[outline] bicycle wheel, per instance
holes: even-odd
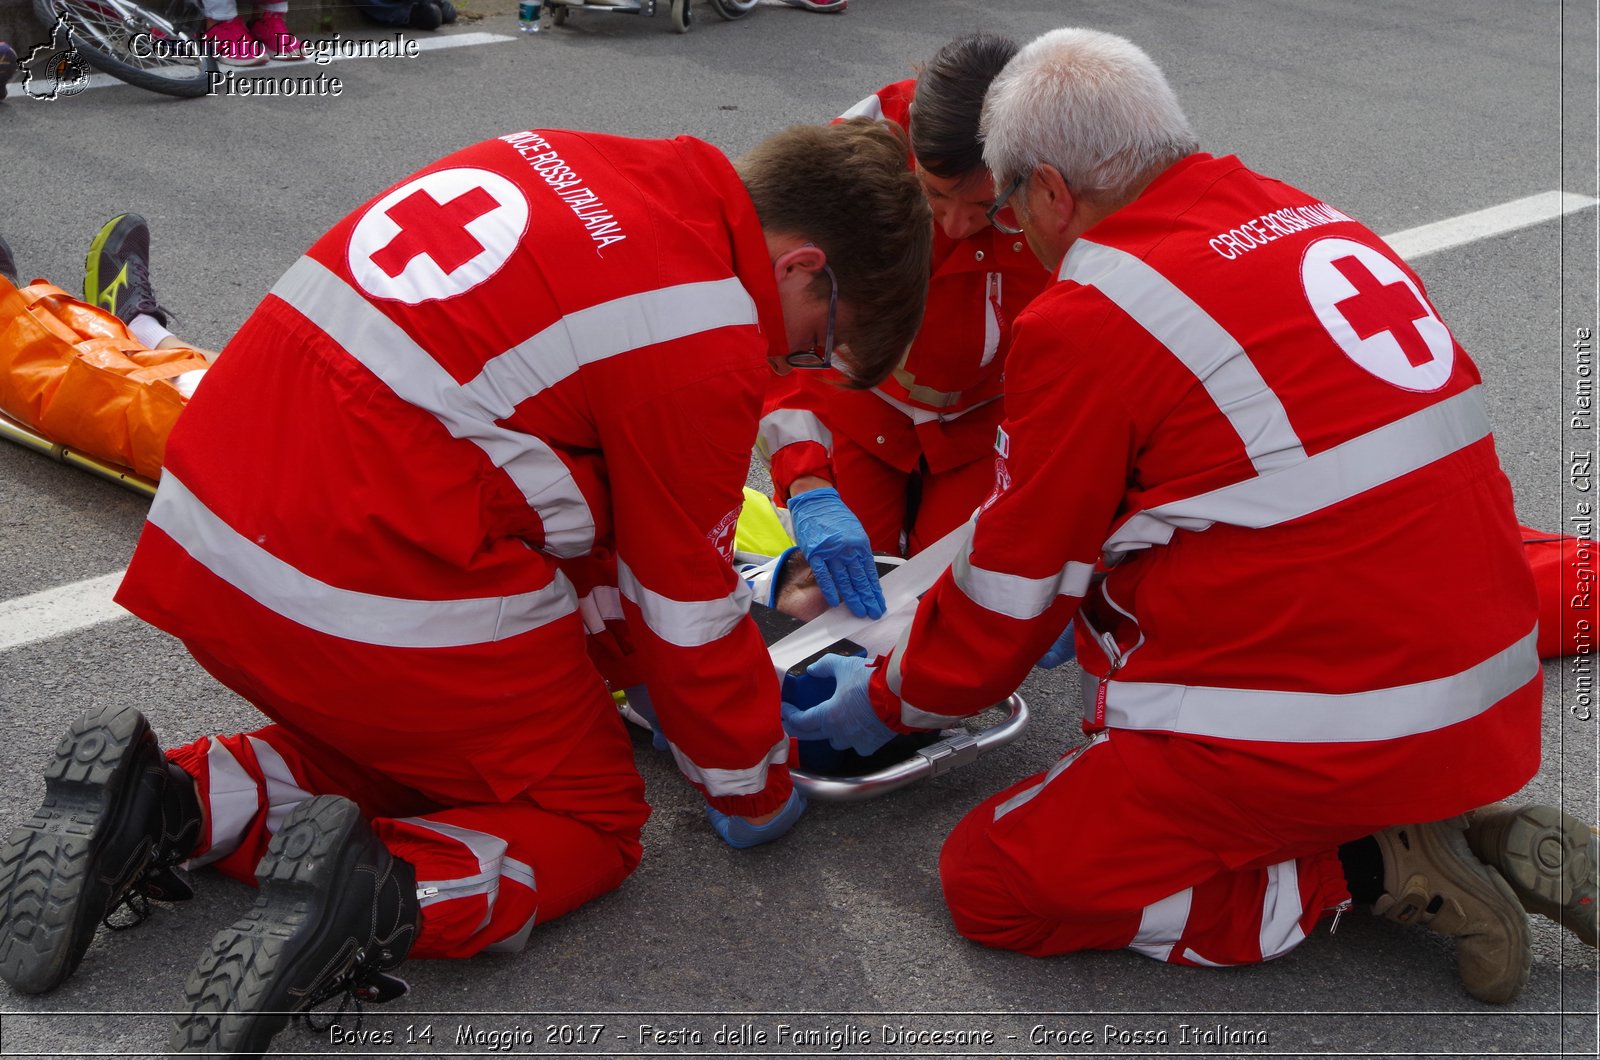
[[[34,0],[35,12],[47,28],[54,27],[59,17],[65,19],[71,43],[85,62],[128,83],[154,92],[182,97],[197,97],[207,93],[210,75],[217,70],[215,60],[204,52],[199,39],[198,19],[193,22],[182,18],[177,22],[157,12],[123,0]]]
[[[735,20],[745,17],[757,6],[760,0],[710,0],[711,6],[718,15],[725,20]]]

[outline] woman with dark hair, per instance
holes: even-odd
[[[757,447],[771,468],[776,503],[789,509],[795,532],[830,603],[846,602],[857,614],[882,614],[872,551],[911,556],[963,523],[994,487],[992,450],[1002,417],[1001,381],[1012,318],[1044,288],[1047,278],[1006,211],[989,220],[996,192],[983,160],[977,129],[985,91],[1019,47],[1007,38],[980,32],[961,36],[940,49],[915,79],[889,84],[850,109],[843,117],[873,117],[908,130],[913,166],[932,209],[935,225],[933,259],[927,305],[919,334],[888,378],[870,389],[855,388],[836,372],[795,373],[769,401]]]

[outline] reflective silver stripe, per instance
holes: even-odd
[[[1030,801],[1043,791],[1045,787],[1059,776],[1089,749],[1109,740],[1109,733],[1102,731],[1058,760],[1038,783],[1023,790],[996,807],[992,819],[997,821],[1005,815]]]
[[[444,880],[417,880],[419,903],[424,906],[481,894],[487,898],[485,915],[474,930],[481,931],[492,921],[501,879],[511,880],[533,891],[537,890],[532,866],[507,856],[508,843],[500,837],[435,820],[414,817],[402,819],[404,823],[436,834],[465,846],[478,863],[479,872],[475,875]],[[519,938],[525,942],[532,925],[532,918],[495,946],[510,947],[516,945],[513,940]]]
[[[577,606],[572,585],[560,571],[546,588],[512,596],[447,600],[422,600],[388,597],[339,588],[304,573],[235,531],[202,504],[168,467],[151,508],[148,520],[167,534],[205,568],[267,609],[307,628],[357,642],[392,647],[426,648],[451,647],[488,643],[521,634],[573,613]]]
[[[493,412],[478,404],[424,348],[336,274],[309,257],[301,257],[274,286],[272,293],[292,306],[389,387],[397,397],[434,416],[452,436],[473,443],[514,481],[527,503],[538,513],[545,531],[543,550],[565,558],[586,553],[593,547],[594,519],[580,488],[552,449],[541,438],[495,425]]]
[[[580,368],[626,352],[724,327],[759,324],[755,302],[735,277],[690,283],[633,294],[572,312],[533,337],[488,361],[479,375],[464,386],[467,396],[494,419],[504,419],[523,401],[577,373]]]
[[[202,867],[221,859],[236,850],[246,829],[258,812],[261,804],[260,786],[255,778],[241,765],[218,739],[210,737],[206,757],[207,778],[203,791],[205,811],[209,826],[210,845],[204,854],[189,861],[190,867]]]
[[[900,662],[908,647],[912,624],[907,624],[889,655],[885,676],[887,689],[903,701],[903,677]]]
[[[958,725],[966,715],[944,715],[927,712],[913,706],[902,699],[900,719],[902,724],[910,728],[930,730],[948,728]]]
[[[526,947],[536,923],[537,914],[536,910],[516,932],[498,941],[484,947],[484,952],[512,953],[520,952]]]
[[[479,862],[480,875],[446,882],[446,886],[458,886],[469,881],[505,878],[521,884],[531,890],[538,890],[532,866],[508,856],[508,842],[499,836],[426,818],[415,817],[403,819],[405,823],[433,832],[463,844]],[[475,884],[469,889],[482,893],[487,893],[494,888],[483,888]]]
[[[762,459],[769,463],[777,452],[788,445],[804,442],[815,442],[831,452],[832,446],[831,432],[813,412],[796,409],[777,409],[764,416],[759,424],[756,448]]]
[[[885,676],[887,688],[901,702],[900,721],[906,727],[931,730],[950,727],[960,723],[965,715],[952,716],[936,714],[919,709],[905,700],[902,691],[903,676],[900,663],[909,642],[911,631],[910,619],[889,657]]]
[[[873,94],[855,104],[838,117],[842,119],[864,117],[881,120],[883,116],[882,104],[877,95]]]
[[[985,335],[983,351],[980,361],[980,366],[985,367],[991,363],[998,351],[1001,331],[997,307],[1001,304],[1003,297],[1003,273],[994,272],[987,274],[987,291],[985,319]]]
[[[1249,528],[1271,527],[1332,506],[1407,475],[1488,437],[1491,423],[1483,409],[1482,391],[1477,386],[1309,457],[1294,466],[1142,511],[1119,527],[1106,542],[1106,551],[1126,551],[1169,542],[1175,530],[1204,530],[1215,522]]]
[[[971,562],[972,543],[970,539],[952,567],[954,582],[970,600],[989,611],[1026,622],[1043,614],[1059,596],[1083,597],[1087,591],[1094,564],[1070,561],[1056,574],[1041,578],[1033,578],[981,568]]]
[[[1300,893],[1296,860],[1290,860],[1266,867],[1267,879],[1259,938],[1262,960],[1269,960],[1288,952],[1305,939],[1305,934],[1300,924],[1304,909]]]
[[[768,751],[761,761],[750,767],[739,769],[725,769],[699,766],[676,745],[669,743],[669,748],[681,772],[690,780],[704,787],[708,795],[721,797],[758,794],[765,789],[770,766],[788,761],[789,740],[786,735]]]
[[[1303,460],[1300,464],[1139,512],[1116,529],[1103,547],[1114,552],[1166,544],[1177,529],[1200,531],[1216,523],[1252,528],[1272,526],[1327,508],[1410,473],[1480,441],[1491,433],[1479,386],[1470,389]]]
[[[874,387],[869,392],[907,417],[916,425],[932,422],[948,423],[959,419],[1000,399],[1001,395],[997,395],[953,412],[935,411],[914,406],[886,393],[880,388]]]
[[[1187,295],[1151,266],[1125,251],[1079,239],[1062,262],[1060,277],[1098,289],[1166,348],[1193,373],[1237,433],[1258,474],[1305,459],[1305,452],[1277,395],[1268,386],[1238,341]]]
[[[885,676],[887,688],[900,702],[900,723],[910,728],[935,729],[950,727],[960,722],[962,717],[935,714],[919,709],[905,700],[902,691],[903,677],[900,662],[906,650],[911,630],[909,623],[889,655]]]
[[[1186,960],[1198,965],[1208,967],[1225,967],[1229,966],[1221,962],[1213,961],[1200,955],[1196,951],[1191,948],[1185,948],[1183,955]]]
[[[734,590],[726,597],[703,601],[684,601],[665,596],[643,586],[628,564],[618,558],[618,580],[622,594],[638,606],[646,624],[659,638],[679,647],[696,647],[712,644],[726,636],[748,615],[753,594],[749,586],[737,578]]]
[[[1461,672],[1433,680],[1363,692],[1339,694],[1111,681],[1106,686],[1106,724],[1112,728],[1151,730],[1237,740],[1294,743],[1344,743],[1394,739],[1442,729],[1477,716],[1527,684],[1540,672],[1535,629],[1506,649]],[[1083,675],[1084,702],[1093,702],[1099,679]]]
[[[312,797],[312,793],[301,787],[281,755],[269,744],[255,737],[246,737],[260,767],[267,810],[266,828],[269,833],[276,834],[287,816],[304,801]]]
[[[1142,911],[1140,925],[1128,948],[1163,962],[1168,961],[1174,948],[1187,924],[1192,904],[1192,887],[1164,898],[1148,906]]]

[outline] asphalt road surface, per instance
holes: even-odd
[[[325,229],[373,193],[438,156],[483,138],[536,125],[646,136],[696,134],[735,155],[781,124],[827,119],[881,84],[904,77],[952,35],[981,26],[1026,40],[1057,25],[1084,24],[1131,36],[1163,64],[1206,146],[1305,188],[1388,235],[1562,190],[1573,210],[1510,229],[1456,230],[1452,244],[1412,258],[1444,317],[1484,371],[1494,432],[1525,522],[1550,530],[1568,523],[1587,494],[1575,453],[1593,452],[1593,434],[1570,426],[1587,354],[1573,345],[1597,321],[1596,244],[1595,5],[1464,0],[1098,0],[856,0],[842,18],[768,6],[729,24],[697,2],[692,32],[673,36],[666,20],[580,13],[558,31],[521,38],[510,15],[494,15],[426,38],[492,34],[486,44],[428,51],[414,59],[340,61],[323,69],[344,83],[339,97],[171,100],[119,85],[44,104],[13,94],[0,110],[0,228],[25,271],[76,289],[88,240],[106,217],[131,208],[152,221],[156,286],[185,337],[220,347],[279,275]],[[1356,913],[1264,967],[1177,969],[1125,952],[1037,960],[976,948],[951,931],[934,873],[939,843],[965,810],[1011,781],[1049,766],[1079,732],[1075,672],[1037,675],[1022,688],[1037,718],[1022,740],[948,776],[864,804],[816,804],[789,839],[748,853],[728,851],[705,825],[698,798],[643,741],[637,752],[654,807],[643,866],[619,891],[537,931],[525,953],[405,966],[414,992],[370,1016],[359,1041],[350,1023],[280,1036],[284,1054],[365,1055],[1158,1055],[1595,1055],[1596,953],[1540,921],[1531,987],[1511,1006],[1485,1007],[1460,989],[1449,942]],[[0,651],[0,827],[10,827],[38,802],[42,766],[73,715],[100,702],[133,702],[151,717],[166,745],[259,723],[252,709],[215,686],[170,638],[128,618]],[[212,934],[251,903],[248,887],[206,876],[200,898],[124,933],[101,932],[75,978],[37,999],[0,988],[0,1054],[134,1056],[163,1049],[182,979]],[[0,445],[0,601],[115,572],[126,564],[148,506],[141,497],[13,446]],[[1571,662],[1546,667],[1544,764],[1529,793],[1594,819],[1597,724],[1587,704],[1593,676]]]

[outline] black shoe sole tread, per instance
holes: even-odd
[[[79,719],[57,747],[55,757],[45,771],[46,795],[31,820],[13,830],[0,852],[0,978],[22,993],[43,993],[60,984],[78,967],[100,921],[154,853],[154,841],[139,844],[122,866],[104,866],[93,880],[89,871],[102,840],[131,823],[109,820],[111,792],[123,784],[127,771],[163,763],[150,726],[136,708],[104,707]]]
[[[358,952],[347,945],[309,972],[305,964],[320,949],[317,934],[306,936],[303,930],[316,913],[325,913],[329,894],[339,882],[340,855],[366,826],[354,804],[340,797],[320,796],[300,805],[270,842],[256,872],[262,888],[254,907],[233,925],[219,932],[184,986],[185,1015],[179,1016],[169,1044],[178,1052],[261,1054],[294,1014],[309,1005],[309,994],[352,966]]]

